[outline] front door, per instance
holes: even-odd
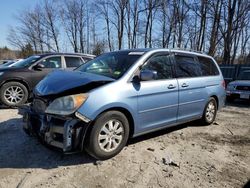
[[[168,124],[176,123],[177,116],[178,102],[178,87],[177,80],[173,77],[172,64],[170,61],[169,54],[162,53],[160,54],[155,54],[142,66],[141,70],[152,70],[157,72],[157,77],[153,80],[145,81],[141,81],[138,93],[138,116],[139,126],[136,131],[141,132],[145,132],[165,126]]]
[[[62,68],[61,57],[62,56],[52,56],[54,57],[49,57],[44,59],[37,64],[40,64],[44,67],[42,68],[36,69],[35,70],[33,66],[32,73],[32,79],[33,77],[32,84],[32,88],[36,86],[38,83],[40,81],[48,74],[52,71],[56,69]]]

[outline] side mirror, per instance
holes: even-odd
[[[42,64],[39,63],[37,64],[33,67],[35,70],[39,70],[44,68],[45,66]]]
[[[143,81],[153,80],[157,78],[157,72],[156,71],[148,70],[142,70],[140,73],[140,80]]]

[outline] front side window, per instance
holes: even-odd
[[[43,60],[42,61],[42,62],[38,63],[44,65],[44,68],[60,68],[62,67],[61,62],[61,57],[59,56],[55,57],[50,57]]]
[[[127,52],[109,52],[111,53],[106,53],[99,56],[94,59],[87,62],[76,69],[74,70],[78,71],[95,74],[102,75],[112,78],[117,79],[123,76],[126,71],[140,58],[142,54],[136,53],[138,54],[135,54]]]
[[[81,66],[79,65],[83,64],[83,62],[81,58],[79,57],[73,57],[67,56],[69,57],[65,56],[66,66],[67,67],[74,67],[72,68],[76,67],[74,68]]]
[[[177,55],[175,56],[176,64],[176,73],[177,77],[181,78],[182,77],[196,77],[201,76],[201,72],[199,64],[195,61],[193,57]]]
[[[203,76],[218,75],[219,73],[218,69],[217,68],[212,59],[204,57],[202,57],[198,56],[198,58],[200,65],[202,73]]]
[[[157,55],[150,58],[143,66],[141,70],[149,70],[156,71],[157,73],[157,77],[155,78],[156,80],[167,79],[173,78],[172,71],[172,66],[169,58],[167,54],[163,54],[161,55]]]

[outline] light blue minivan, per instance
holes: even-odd
[[[65,152],[81,151],[85,149],[89,154],[98,159],[108,159],[119,153],[126,144],[130,137],[135,137],[150,132],[191,121],[200,119],[203,124],[211,124],[215,119],[217,112],[224,104],[226,94],[224,80],[218,65],[212,57],[201,53],[180,50],[160,49],[133,49],[105,53],[90,61],[73,71],[56,71],[50,74],[37,85],[34,91],[34,99],[24,116],[24,129],[26,133],[37,136],[47,144],[60,148]]]

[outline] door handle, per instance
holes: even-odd
[[[177,87],[172,84],[171,83],[168,87],[168,89],[173,89]]]
[[[188,87],[189,85],[185,83],[184,83],[180,86],[183,87]]]

